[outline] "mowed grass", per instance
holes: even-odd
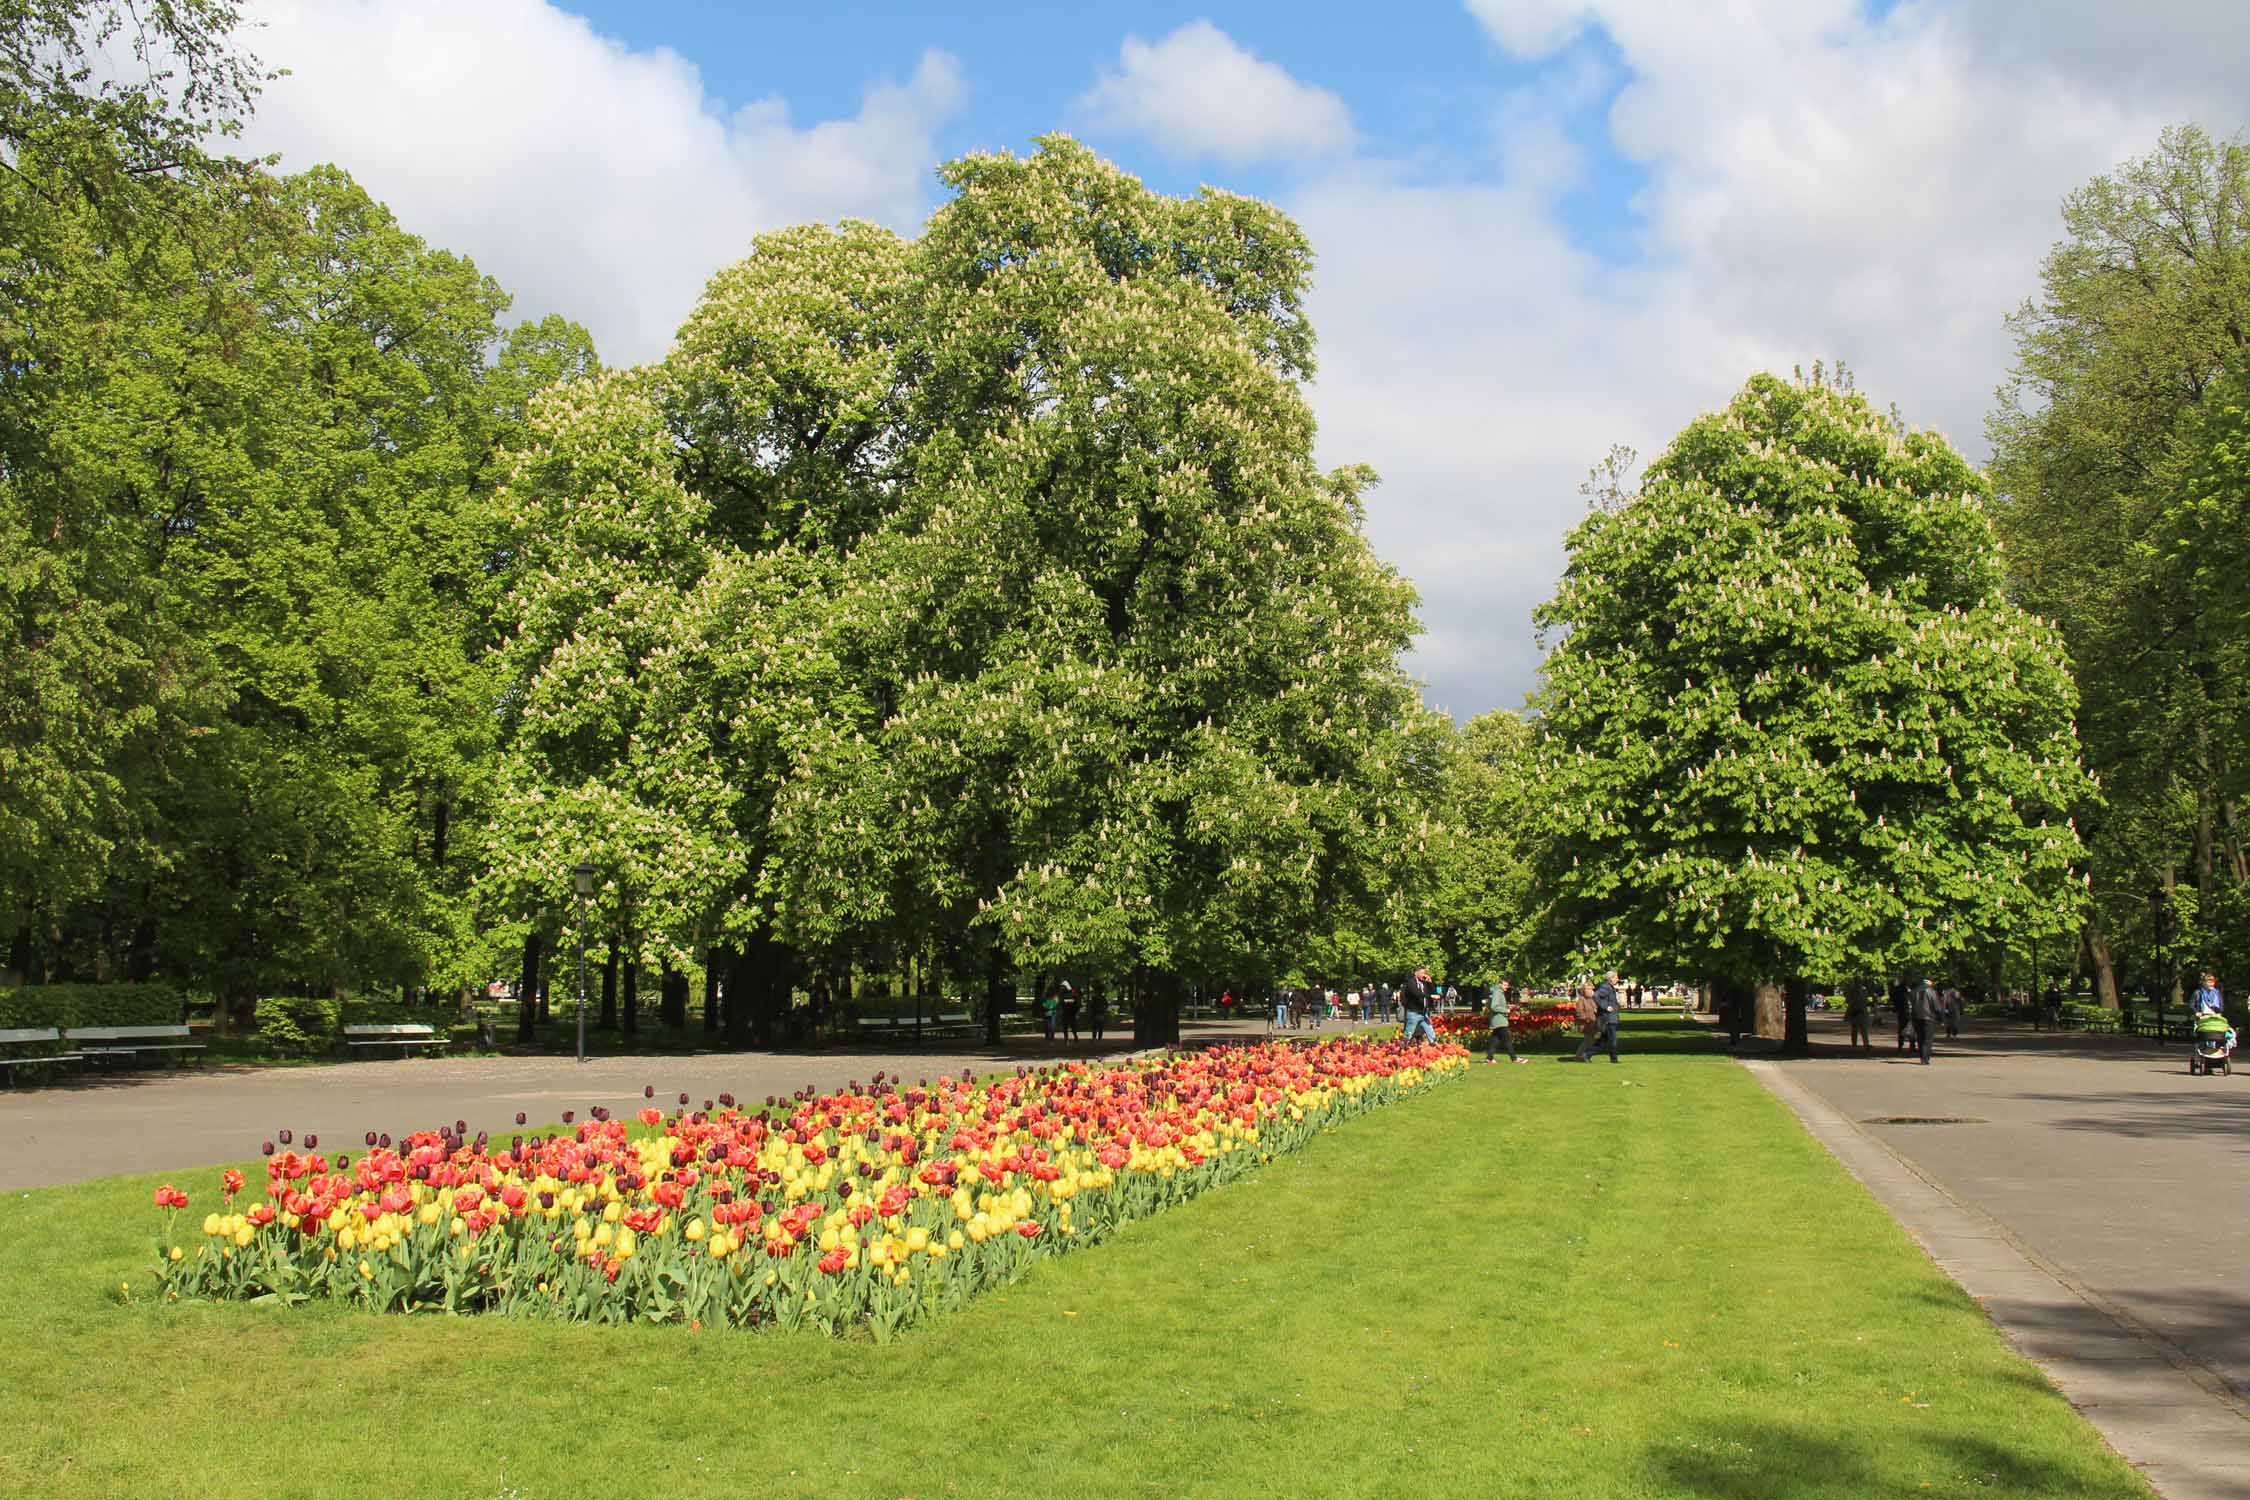
[[[1497,1066],[1334,1130],[1305,1152],[1035,1273],[957,1316],[892,1344],[718,1331],[599,1331],[506,1321],[147,1303],[152,1176],[11,1195],[0,1208],[0,1489],[46,1494],[570,1496],[612,1494],[1808,1497],[1889,1495],[2146,1497],[2145,1486],[1755,1081],[1670,1022],[1628,1021],[1626,1064]],[[216,1205],[216,1171],[192,1181],[193,1217]]]

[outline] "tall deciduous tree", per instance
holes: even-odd
[[[2170,518],[2206,451],[2202,413],[2250,357],[2250,150],[2188,126],[2166,131],[2156,151],[2074,192],[2062,208],[2066,236],[2041,267],[2042,292],[2013,318],[2018,361],[1990,422],[2000,529],[2009,541],[2011,589],[2028,607],[2059,622],[2074,658],[2085,703],[2082,735],[2104,799],[2080,804],[2092,858],[2093,892],[2083,936],[2102,996],[2115,1004],[2118,948],[2138,949],[2136,968],[2151,984],[2178,986],[2172,953],[2201,947],[2191,927],[2239,881],[2244,835],[2235,813],[2243,776],[2245,677],[2227,668],[2192,563],[2174,547]]]
[[[1921,970],[2070,922],[2080,893],[2071,808],[2090,795],[2072,729],[2075,694],[2057,632],[2005,598],[1984,480],[1935,435],[1905,429],[1817,375],[1810,384],[1755,377],[1724,411],[1692,422],[1652,466],[1639,493],[1574,530],[1562,588],[1537,617],[1551,645],[1536,705],[1544,720],[1538,796],[1553,835],[1542,854],[1551,886],[1547,933],[1554,948],[1651,971],[1788,982],[1788,1044],[1803,1046],[1805,979]]]

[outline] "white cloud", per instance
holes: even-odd
[[[1154,44],[1129,36],[1122,45],[1119,70],[1104,72],[1077,105],[1094,129],[1141,135],[1176,157],[1211,158],[1237,167],[1262,160],[1320,157],[1350,148],[1355,137],[1349,111],[1337,94],[1299,81],[1278,65],[1256,57],[1206,19],[1185,24]]]
[[[1429,634],[1415,661],[1436,702],[1462,713],[1515,704],[1534,677],[1529,611],[1554,590],[1564,532],[1585,510],[1576,486],[1613,441],[1652,455],[1694,415],[1724,402],[1751,372],[1844,357],[1871,396],[1983,457],[1982,421],[2013,352],[2002,317],[2033,293],[2067,191],[2152,147],[2162,124],[2193,117],[2223,136],[2240,130],[2250,83],[2250,10],[2155,0],[2179,26],[2121,26],[2101,0],[1910,0],[1879,15],[1857,0],[1468,0],[1496,45],[1544,71],[1499,110],[1496,148],[1473,182],[1418,182],[1395,165],[1347,161],[1302,186],[1289,200],[1321,255],[1312,315],[1322,338],[1318,409],[1325,459],[1370,461],[1387,481],[1370,499],[1370,536],[1421,585]],[[1584,182],[1578,152],[1603,140],[1643,172],[1631,220],[1643,253],[1627,268],[1601,263],[1572,238],[1570,192]],[[1589,129],[1571,98],[1597,49],[1616,57],[1622,87]]]
[[[643,360],[660,354],[710,275],[745,254],[754,232],[808,219],[865,216],[911,232],[929,207],[936,129],[959,109],[965,89],[958,64],[943,52],[926,52],[910,79],[870,86],[855,117],[795,127],[783,102],[769,98],[723,114],[691,63],[669,50],[634,51],[543,0],[270,0],[256,6],[250,44],[266,64],[292,70],[263,94],[246,142],[252,151],[281,151],[285,171],[334,160],[432,243],[467,254],[515,296],[518,315],[560,312],[588,324],[607,360]]]

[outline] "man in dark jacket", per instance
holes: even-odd
[[[1399,999],[1403,1023],[1401,1041],[1412,1042],[1418,1039],[1434,1042],[1435,1034],[1430,1020],[1432,987],[1429,971],[1420,967],[1400,990]]]
[[[1907,985],[1901,980],[1894,980],[1890,986],[1889,998],[1896,1025],[1896,1051],[1903,1052],[1907,1050],[1911,1024],[1911,993]]]
[[[1926,976],[1921,979],[1912,995],[1912,1019],[1920,1061],[1924,1066],[1930,1063],[1934,1031],[1941,1018],[1942,1004],[1937,991]]]
[[[1595,1018],[1594,1029],[1581,1042],[1579,1061],[1589,1061],[1594,1052],[1605,1047],[1612,1064],[1618,1063],[1617,1038],[1619,1007],[1618,973],[1611,970],[1596,987],[1593,998]]]

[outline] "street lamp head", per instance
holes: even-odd
[[[573,867],[573,883],[576,894],[583,899],[593,894],[595,873],[593,865],[582,862]]]

